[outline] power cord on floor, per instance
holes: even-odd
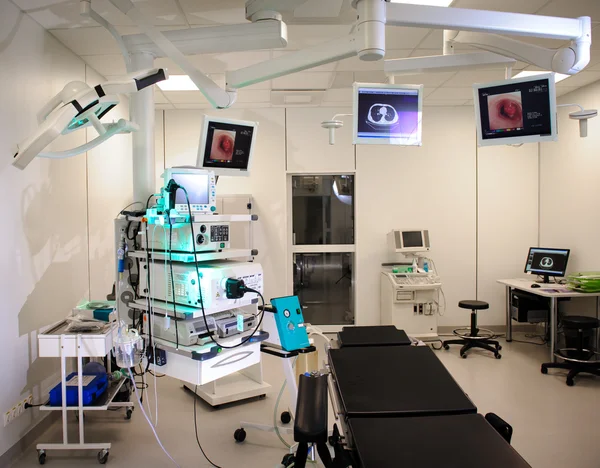
[[[222,468],[216,464],[208,457],[203,448],[199,440],[197,422],[197,407],[196,403],[197,397],[197,384],[194,389],[193,402],[194,425],[195,431],[195,435],[198,446],[206,460],[215,468]]]

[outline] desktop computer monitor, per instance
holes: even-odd
[[[525,268],[525,273],[533,274],[543,276],[543,283],[549,283],[549,277],[554,276],[561,277],[565,276],[570,250],[568,249],[561,249],[541,248],[531,247],[528,256]]]

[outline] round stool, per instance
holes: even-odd
[[[460,355],[463,359],[467,357],[466,352],[472,348],[478,348],[485,349],[492,352],[497,359],[501,358],[499,352],[502,348],[498,342],[491,339],[495,337],[495,332],[477,327],[477,311],[489,309],[489,305],[487,302],[475,300],[463,300],[458,303],[459,308],[471,310],[471,323],[470,327],[463,327],[454,329],[453,333],[461,339],[455,340],[447,340],[442,343],[444,349],[448,350],[450,344],[459,344],[463,345],[460,351]]]
[[[570,370],[566,379],[566,383],[569,387],[574,385],[574,377],[580,373],[587,373],[600,376],[600,353],[595,349],[589,349],[585,347],[584,338],[584,331],[600,329],[600,320],[593,317],[581,316],[567,316],[562,319],[563,330],[573,330],[577,331],[577,344],[576,348],[570,347],[555,350],[554,355],[564,361],[559,363],[544,363],[541,367],[541,373],[547,374],[549,368],[557,368]]]

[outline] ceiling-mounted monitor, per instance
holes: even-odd
[[[354,83],[353,144],[367,144],[421,146],[422,130],[422,117],[423,85],[380,84]]]
[[[474,85],[474,99],[476,115],[478,146],[504,145],[557,141],[555,78],[553,73],[547,73],[523,78],[498,81],[490,83]]]
[[[226,176],[248,176],[250,168],[258,126],[257,122],[237,120],[205,116],[203,129],[198,152],[197,166],[212,171],[217,175]]]

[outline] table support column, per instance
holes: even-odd
[[[511,308],[511,304],[512,288],[509,286],[507,286],[506,289],[506,341],[511,343],[512,339],[512,329]]]
[[[550,354],[551,362],[557,362],[557,359],[554,354],[556,345],[557,335],[558,309],[558,297],[550,297]]]

